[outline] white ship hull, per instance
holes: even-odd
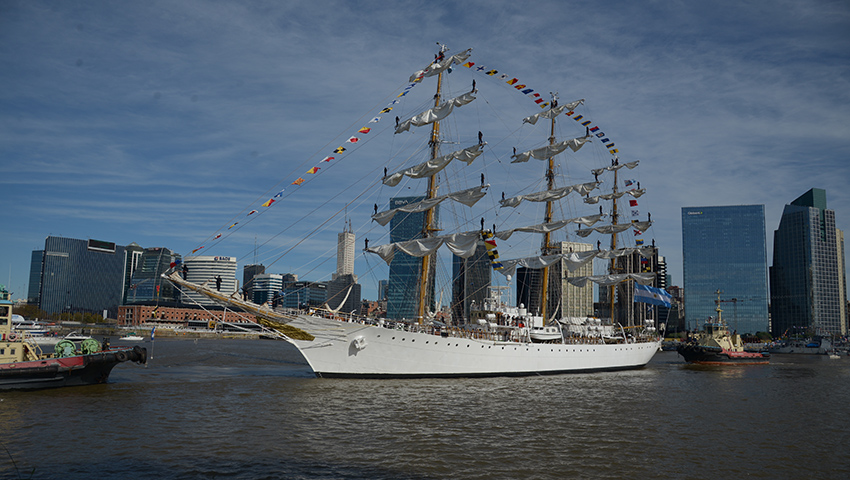
[[[437,377],[514,376],[620,370],[640,368],[647,364],[660,347],[660,339],[646,342],[616,344],[592,343],[572,344],[500,342],[471,338],[447,337],[421,332],[412,332],[356,323],[352,323],[312,316],[301,316],[288,324],[308,332],[316,337],[313,341],[289,340],[298,348],[318,377]]]

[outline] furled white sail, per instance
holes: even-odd
[[[545,233],[555,231],[562,228],[571,223],[577,223],[587,226],[591,226],[600,221],[603,215],[599,214],[579,217],[558,221],[517,228],[496,232],[495,236],[502,240],[508,240],[514,232]]]
[[[544,255],[518,259],[500,260],[503,268],[496,270],[506,276],[510,275],[513,276],[517,267],[522,267],[534,269],[541,269],[563,260],[568,269],[572,271],[589,262],[597,256],[597,251],[592,250],[583,252],[573,252],[565,254]]]
[[[448,235],[431,237],[387,244],[368,248],[366,252],[377,253],[388,265],[392,260],[397,250],[415,257],[423,257],[431,254],[445,244],[450,251],[459,257],[468,258],[474,254],[481,235],[481,231],[472,231]]]
[[[421,80],[424,77],[428,77],[439,74],[447,69],[454,64],[460,64],[467,60],[471,54],[472,47],[457,54],[445,58],[441,61],[436,61],[424,69],[417,72],[410,76],[409,81],[414,82]]]
[[[653,251],[651,247],[634,247],[612,250],[594,250],[530,257],[518,259],[500,260],[503,268],[498,271],[504,275],[514,275],[516,267],[520,266],[528,268],[539,269],[553,264],[562,259],[569,271],[574,271],[589,262],[595,258],[608,259],[630,255],[638,252],[643,256],[648,257],[652,255]]]
[[[446,167],[451,161],[455,159],[463,161],[469,164],[482,153],[483,145],[478,144],[422,163],[399,172],[394,173],[387,176],[382,179],[384,184],[390,186],[396,186],[405,175],[412,178],[425,178],[437,173]]]
[[[569,148],[576,152],[586,143],[592,139],[588,136],[585,136],[567,140],[528,151],[516,154],[510,157],[514,159],[511,163],[527,162],[532,157],[536,159],[543,160],[550,158],[560,153]]]
[[[437,106],[416,115],[411,118],[400,123],[395,130],[396,134],[409,130],[411,126],[422,126],[436,122],[446,118],[452,112],[455,107],[459,107],[467,104],[476,99],[472,91],[450,99]]]
[[[600,200],[607,200],[618,199],[627,194],[635,198],[638,198],[645,193],[646,189],[636,189],[627,191],[608,194],[599,195],[585,198],[583,203],[593,204],[597,204]]]
[[[580,229],[576,231],[576,234],[581,237],[586,237],[595,231],[602,234],[608,234],[619,233],[627,230],[630,228],[634,228],[640,231],[644,231],[648,229],[651,224],[650,220],[642,222],[636,222],[612,225],[606,225],[584,229]]]
[[[490,185],[483,185],[456,192],[455,192],[429,199],[425,199],[421,201],[405,205],[401,207],[377,213],[372,216],[373,221],[378,222],[381,226],[385,226],[394,217],[396,213],[401,212],[411,213],[424,211],[435,206],[445,200],[450,199],[471,207],[487,194],[486,192]]]
[[[522,123],[529,123],[533,125],[541,118],[547,119],[551,119],[562,113],[564,111],[572,111],[579,105],[584,103],[584,98],[570,103],[558,106],[537,114],[524,118]]]
[[[651,285],[654,281],[655,277],[655,273],[626,273],[624,274],[619,274],[601,275],[567,278],[570,283],[578,287],[582,287],[586,286],[588,282],[592,282],[602,286],[611,286],[629,280],[633,280],[643,285]]]
[[[613,250],[604,250],[598,251],[596,258],[609,259],[618,257],[631,255],[635,253],[639,253],[645,257],[651,257],[654,252],[653,247],[629,247]]]
[[[501,207],[516,207],[524,200],[535,202],[540,202],[551,201],[560,199],[573,192],[577,192],[581,195],[585,195],[594,189],[597,188],[600,182],[589,182],[580,184],[562,187],[550,190],[546,190],[529,194],[520,195],[502,200],[500,202]]]
[[[597,169],[590,170],[594,175],[598,175],[603,173],[605,171],[613,171],[618,170],[621,168],[626,167],[630,169],[634,169],[638,164],[639,160],[635,161],[622,164],[613,165]]]

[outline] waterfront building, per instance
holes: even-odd
[[[188,270],[186,277],[187,281],[198,284],[204,284],[217,289],[225,295],[231,295],[237,291],[236,271],[237,267],[236,257],[220,256],[196,256],[184,259],[183,264]],[[188,305],[198,305],[209,306],[217,304],[207,297],[192,291],[183,291],[181,297],[181,302]]]
[[[845,254],[844,231],[836,229],[837,241],[838,265],[840,281],[839,292],[840,309],[841,327],[841,335],[847,335],[850,330],[850,322],[848,322],[847,301],[847,287]]]
[[[648,319],[654,320],[657,324],[664,321],[657,306],[634,301],[634,282],[624,282],[614,286],[615,304],[614,318],[616,322],[623,326],[629,326],[644,325]],[[661,258],[657,249],[653,245],[649,256],[644,256],[639,252],[615,258],[614,263],[614,271],[618,273],[625,272],[633,272],[642,273],[657,272],[652,286],[660,289],[664,282],[658,272],[662,269]],[[611,289],[607,287],[599,287],[600,307],[598,311],[600,316],[604,318],[611,318],[611,304],[609,300]]]
[[[517,293],[516,306],[526,308],[530,314],[538,315],[542,313],[541,305],[542,277],[543,269],[536,269],[524,267],[517,267],[516,273],[517,287]],[[548,288],[547,317],[560,318],[562,309],[561,289],[562,281],[562,263],[555,263],[548,268],[549,277]]]
[[[540,314],[540,300],[541,278],[542,269],[535,269],[524,267],[517,267],[516,272],[516,307],[526,307],[531,314]]]
[[[243,299],[250,300],[254,298],[253,282],[254,276],[265,273],[265,266],[261,264],[250,264],[243,267],[243,278],[242,287]]]
[[[669,286],[665,289],[671,294],[672,299],[669,314],[662,318],[661,322],[666,324],[665,331],[669,334],[683,332],[688,329],[685,322],[684,301],[684,288],[677,286]]]
[[[491,267],[486,247],[483,241],[479,241],[474,254],[468,258],[464,258],[453,255],[452,294],[451,313],[456,323],[465,323],[469,320],[471,307],[475,305],[482,305],[487,296],[491,282]]]
[[[41,276],[43,266],[44,254],[44,250],[33,250],[31,256],[31,261],[28,287],[27,304],[37,306],[40,304]]]
[[[38,299],[38,307],[48,313],[86,313],[102,315],[105,309],[108,316],[114,318],[122,301],[126,266],[125,247],[109,242],[91,239],[85,240],[48,236],[45,241],[44,250],[33,251],[31,267],[40,269],[38,273],[31,271],[30,290],[28,297]],[[38,286],[38,293],[31,291],[34,285]],[[40,256],[40,262],[36,257]],[[33,280],[37,276],[39,280]]]
[[[339,276],[354,274],[355,240],[355,234],[353,233],[351,225],[349,220],[344,231],[338,234],[337,257],[337,266],[336,273],[331,277],[334,279]]]
[[[671,283],[670,275],[668,273],[665,256],[658,255],[657,260],[656,281],[655,286],[671,293],[668,289]],[[660,323],[666,323],[670,321],[672,304],[671,307],[661,306],[654,306],[658,313],[657,318],[658,323],[656,326],[660,325]]]
[[[332,280],[327,283],[326,300],[329,308],[345,313],[359,312],[361,307],[361,287],[357,282],[357,277],[354,273],[355,237],[349,220],[344,231],[338,234],[337,257],[337,270],[332,276]]]
[[[162,326],[172,328],[184,328],[188,327],[207,328],[214,328],[219,322],[236,323],[244,324],[249,323],[257,323],[253,315],[235,311],[231,309],[225,309],[219,306],[209,306],[202,308],[195,308],[157,305],[155,301],[142,304],[125,305],[118,308],[117,320],[119,325],[124,326],[138,327],[144,324]]]
[[[594,316],[593,288],[590,284],[585,287],[581,288],[571,284],[568,279],[572,277],[576,277],[589,276],[593,275],[593,261],[589,262],[572,271],[567,268],[565,260],[561,260],[561,270],[563,273],[563,278],[560,282],[561,287],[562,309],[562,316],[580,318]],[[564,241],[560,243],[560,253],[565,254],[576,252],[584,252],[594,249],[593,244],[585,243]]]
[[[296,281],[289,283],[284,282],[284,286],[279,306],[288,309],[302,309],[310,307],[320,307],[327,301],[327,283],[320,282]]]
[[[387,298],[388,286],[388,280],[378,280],[378,296],[377,300],[385,302]]]
[[[252,276],[252,285],[250,290],[252,297],[250,297],[252,302],[261,305],[267,302],[273,302],[283,288],[283,275],[266,273],[262,273]]]
[[[359,312],[361,305],[361,286],[357,282],[357,277],[352,274],[346,274],[344,275],[337,275],[334,279],[327,283],[327,301],[328,307],[341,313]]]
[[[699,329],[708,317],[716,317],[717,290],[721,291],[723,317],[733,330],[743,333],[767,332],[769,328],[766,248],[764,214],[764,205],[682,207],[683,277],[686,324],[689,329]]]
[[[171,282],[163,278],[162,274],[171,268],[171,264],[175,263],[181,256],[169,249],[161,247],[141,249],[140,256],[137,248],[131,251],[132,256],[137,257],[138,261],[132,262],[128,261],[128,267],[135,263],[135,268],[130,276],[131,280],[124,296],[124,304],[130,304],[144,302],[162,302],[172,304],[179,302],[180,296],[178,291]]]
[[[125,274],[122,304],[126,304],[128,295],[130,294],[133,284],[133,275],[139,266],[145,249],[133,242],[125,247]]]
[[[420,277],[422,262],[421,258],[411,256],[398,251],[390,263],[387,298],[387,317],[394,320],[409,319],[415,319],[418,314],[416,310],[420,288]],[[425,212],[416,212],[412,213],[398,212],[390,222],[390,242],[398,242],[422,238],[425,216]],[[426,293],[426,308],[436,312],[435,305],[434,283],[436,266],[436,256],[432,254]],[[416,197],[401,197],[391,198],[389,208],[393,209],[422,200],[426,197],[418,196]],[[439,221],[439,206],[435,206],[434,210],[435,222]]]
[[[770,271],[772,330],[773,336],[796,333],[823,334],[841,334],[847,322],[841,316],[841,300],[842,276],[839,272],[839,264],[843,264],[844,259],[839,257],[838,236],[835,224],[835,212],[827,208],[826,190],[813,188],[785,206],[778,229],[774,233],[774,247],[773,262]]]

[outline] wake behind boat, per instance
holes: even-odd
[[[420,233],[413,238],[365,248],[364,253],[377,255],[389,265],[395,257],[411,256],[419,279],[411,300],[414,317],[402,321],[372,320],[338,312],[341,306],[307,310],[277,310],[185,280],[175,269],[164,276],[179,288],[196,291],[222,304],[249,312],[299,350],[318,377],[419,377],[532,375],[631,369],[644,367],[659,349],[661,340],[647,308],[635,308],[639,296],[665,297],[666,292],[653,287],[657,279],[645,260],[658,254],[655,247],[637,245],[619,248],[616,234],[628,231],[643,232],[652,226],[650,219],[623,222],[616,203],[627,194],[633,200],[645,192],[637,183],[617,177],[621,168],[635,169],[638,161],[621,163],[611,142],[593,123],[574,112],[585,100],[559,105],[557,94],[548,103],[535,93],[542,112],[514,120],[517,126],[549,123],[540,139],[549,139],[545,145],[511,155],[511,164],[526,164],[531,158],[545,161],[544,190],[502,198],[495,209],[516,209],[520,204],[540,202],[546,207],[542,223],[486,229],[483,217],[479,227],[443,234],[437,223],[436,205],[454,202],[470,209],[491,190],[482,173],[480,185],[437,195],[439,179],[444,180],[444,189],[464,183],[462,170],[472,165],[488,146],[479,130],[476,144],[445,153],[441,149],[450,145],[439,126],[449,115],[476,100],[479,92],[473,79],[471,90],[446,99],[443,91],[444,75],[460,64],[472,70],[471,49],[449,57],[443,45],[434,62],[413,75],[401,97],[426,78],[437,79],[432,107],[404,119],[396,117],[395,134],[409,135],[416,127],[431,126],[422,144],[427,156],[424,162],[389,173],[385,167],[381,183],[390,189],[406,181],[426,180],[425,194],[398,207],[379,212],[376,203],[372,220],[382,226],[391,225],[394,217],[422,213],[424,218]],[[542,284],[532,292],[537,305],[533,313],[524,307],[498,307],[473,321],[462,312],[444,324],[434,316],[436,252],[443,245],[461,260],[486,250],[493,269],[510,281],[519,266],[538,273]],[[577,323],[559,313],[568,301],[560,287],[563,275],[592,263],[595,258],[603,262],[608,272],[601,275],[568,275],[570,284],[591,290],[596,283],[608,306],[609,319],[587,319]],[[596,137],[610,156],[610,164],[592,171],[593,181],[559,187],[555,157],[568,150],[576,152]],[[506,241],[516,234],[542,234],[542,248],[531,257],[500,261],[495,249],[496,241]],[[611,250],[603,250],[599,239],[594,250],[565,251],[553,241],[553,231],[565,232],[569,225],[578,226],[575,236],[604,235],[610,237]],[[571,194],[587,206],[610,200],[612,209],[588,214],[556,219],[555,204]],[[555,126],[559,118],[577,121],[581,136],[558,141]],[[590,196],[609,174],[611,193]],[[505,82],[518,90],[526,87],[515,79]],[[458,174],[446,168],[465,163]],[[396,100],[380,113],[393,111]]]

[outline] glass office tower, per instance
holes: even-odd
[[[179,293],[172,283],[161,276],[170,269],[170,265],[181,256],[167,248],[160,247],[144,248],[131,275],[132,280],[125,294],[125,303],[129,304],[153,302],[163,302],[167,304],[176,304],[179,300]]]
[[[476,304],[480,309],[488,295],[491,279],[491,269],[490,262],[484,242],[479,240],[475,253],[470,257],[466,259],[453,254],[452,299],[451,311],[456,324],[466,323],[469,319],[471,308]]]
[[[419,282],[422,259],[405,254],[398,251],[390,264],[387,297],[387,317],[394,320],[407,319],[415,319],[417,315],[417,308],[419,288]],[[425,212],[408,213],[400,212],[394,216],[390,222],[390,242],[398,242],[421,238],[425,219]],[[432,255],[430,272],[426,297],[426,308],[435,311],[434,298],[434,272],[436,264],[436,255]],[[422,200],[426,197],[401,197],[391,198],[389,208],[393,209]],[[435,223],[439,218],[439,205],[435,209]]]
[[[89,313],[99,315],[106,309],[109,317],[116,318],[118,306],[122,303],[125,271],[125,247],[114,243],[96,240],[83,240],[50,236],[46,238],[41,262],[31,261],[31,268],[40,267],[40,290],[38,296],[39,308],[48,313]],[[31,280],[30,285],[36,285],[35,281]]]
[[[778,230],[774,232],[774,247],[773,264],[770,269],[772,328],[773,336],[798,333],[815,335],[841,334],[842,328],[840,289],[843,283],[839,270],[840,263],[834,211],[827,209],[826,194],[823,189],[812,189],[785,206]]]
[[[689,329],[699,329],[707,318],[716,316],[717,290],[721,291],[720,298],[724,318],[732,329],[742,334],[746,333],[767,332],[769,328],[766,249],[764,211],[764,205],[739,205],[735,206],[682,207],[683,263],[686,324]]]

